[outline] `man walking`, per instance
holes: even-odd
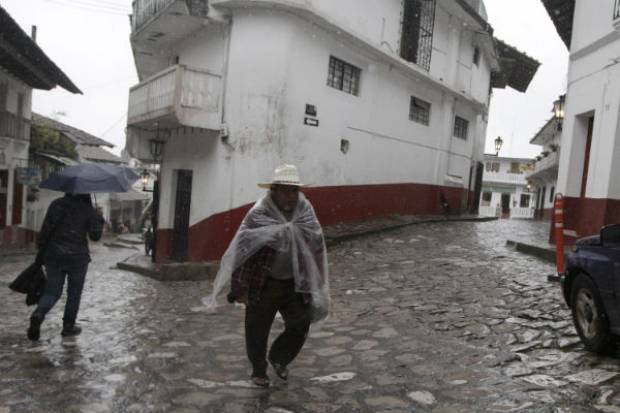
[[[40,327],[46,315],[53,307],[61,296],[66,277],[68,283],[66,304],[64,310],[62,336],[74,336],[80,334],[81,328],[75,324],[79,309],[82,292],[90,258],[87,237],[94,241],[100,240],[102,233],[104,221],[100,210],[93,209],[90,194],[67,194],[62,198],[57,199],[51,203],[46,214],[41,230],[38,243],[39,253],[37,260],[46,265],[47,280],[45,290],[37,306],[30,319],[30,324],[27,333],[29,339],[35,341],[40,338]]]
[[[272,183],[258,185],[270,190],[247,214],[222,260],[220,271],[216,278],[212,301],[225,283],[231,280],[231,290],[228,296],[228,301],[246,304],[245,323],[246,345],[247,354],[252,367],[251,380],[258,386],[267,387],[271,383],[267,374],[268,361],[272,366],[277,376],[284,380],[288,378],[288,366],[296,357],[304,345],[311,323],[327,317],[329,303],[327,260],[322,230],[310,203],[299,190],[302,186],[296,166],[282,165],[276,169]],[[267,355],[268,337],[277,311],[282,315],[285,325],[284,331],[275,339]]]

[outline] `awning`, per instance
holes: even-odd
[[[69,78],[42,50],[21,28],[4,9],[0,6],[0,66],[33,88],[48,90],[52,89],[58,85],[73,93],[82,93]]]
[[[526,92],[530,84],[540,65],[538,61],[530,57],[524,53],[498,39],[495,39],[499,58],[500,70],[492,73],[492,87],[502,89],[509,86],[520,92]]]
[[[570,50],[573,27],[573,23],[575,8],[575,0],[541,0],[555,26],[559,35],[569,50]]]

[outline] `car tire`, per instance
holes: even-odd
[[[608,354],[614,351],[616,347],[615,338],[610,332],[608,320],[597,288],[593,281],[589,277],[584,274],[579,274],[574,281],[571,290],[571,306],[573,321],[580,338],[586,349],[593,352],[601,354]]]

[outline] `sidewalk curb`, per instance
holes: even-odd
[[[544,261],[555,264],[556,260],[556,250],[552,247],[544,247],[513,240],[507,240],[506,243],[507,246],[512,247],[517,251],[522,253],[536,257]],[[565,260],[566,258],[566,251],[565,253]]]
[[[373,229],[352,233],[333,236],[326,236],[325,241],[328,248],[338,245],[344,242],[372,235],[388,232],[399,229],[420,224],[437,223],[460,222],[489,222],[498,220],[498,217],[465,217],[461,218],[456,218],[438,219],[436,218],[398,224],[388,226],[380,228]]]
[[[198,263],[182,263],[153,265],[153,267],[147,267],[127,262],[131,257],[126,260],[116,264],[118,269],[135,273],[165,282],[174,281],[199,281],[213,279],[217,273],[219,266],[219,261],[213,261]],[[361,231],[333,236],[325,236],[326,247],[329,248],[336,246],[344,242],[368,236],[391,231],[414,225],[433,223],[462,222],[483,222],[496,221],[498,217],[453,217],[441,219],[437,218],[419,220],[412,222],[401,223],[368,230]]]

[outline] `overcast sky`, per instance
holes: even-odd
[[[128,15],[131,9],[131,0],[0,0],[1,4],[29,34],[31,25],[38,25],[37,43],[85,94],[75,95],[58,88],[53,91],[34,91],[33,110],[47,116],[53,116],[57,112],[65,112],[58,119],[116,144],[115,152],[119,153],[124,146],[128,93],[129,88],[138,82],[129,41],[130,28]],[[552,103],[565,89],[568,60],[568,52],[556,32],[540,0],[486,0],[487,11],[496,36],[543,63],[526,94],[509,89],[494,90],[488,127],[486,152],[494,152],[493,140],[500,135],[505,141],[501,156],[533,157],[541,151],[539,147],[529,145],[529,141],[551,115]]]

